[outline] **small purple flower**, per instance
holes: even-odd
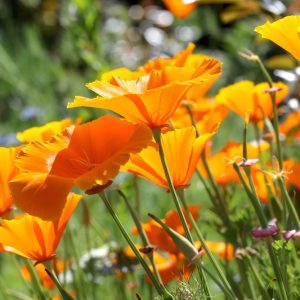
[[[253,159],[246,159],[248,160],[242,159],[244,160],[236,164],[241,167],[251,166],[259,161],[257,160],[259,159],[255,158]]]
[[[264,93],[273,93],[279,91],[283,90],[282,89],[281,87],[277,87],[273,86],[274,87],[269,88],[264,91]]]
[[[270,237],[278,233],[279,229],[276,224],[277,222],[277,220],[275,219],[273,219],[268,223],[267,228],[263,228],[259,227],[260,228],[254,228],[251,232],[252,236],[256,238],[263,238]]]

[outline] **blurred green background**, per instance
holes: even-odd
[[[98,114],[91,110],[79,109],[66,111],[66,103],[72,100],[75,95],[89,95],[84,84],[97,78],[103,72],[115,67],[135,68],[149,59],[159,55],[171,55],[184,48],[189,41],[197,44],[197,50],[218,58],[223,62],[223,75],[215,87],[215,91],[221,86],[242,79],[261,80],[261,75],[254,65],[239,56],[238,52],[246,48],[256,50],[256,36],[252,29],[257,25],[263,23],[265,18],[286,12],[288,3],[277,1],[228,1],[239,3],[213,4],[208,1],[201,5],[187,18],[182,20],[175,17],[167,10],[162,1],[64,0],[1,0],[0,6],[0,145],[11,145],[16,143],[15,132],[68,116],[81,116],[85,121]],[[270,43],[265,43],[259,47],[259,54],[264,55],[270,51]]]

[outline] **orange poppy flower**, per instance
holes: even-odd
[[[146,74],[146,73],[133,80],[126,79],[113,75],[109,81],[97,81],[87,84],[87,87],[99,95],[98,97],[91,99],[83,97],[75,97],[74,101],[68,104],[68,107],[90,107],[108,109],[117,113],[129,120],[138,123],[143,123],[147,125],[151,128],[159,128],[165,126],[181,102],[188,90],[192,88],[200,88],[203,83],[220,73],[220,63],[216,59],[202,60],[200,64],[191,64],[180,67],[172,64],[168,64],[160,70],[155,69]]]
[[[217,100],[222,104],[237,114],[244,119],[246,113],[250,114],[249,115],[249,120],[253,122],[258,122],[263,120],[264,116],[271,118],[273,117],[272,104],[271,98],[269,93],[264,92],[269,89],[268,83],[261,83],[256,85],[250,81],[241,81],[234,84],[221,89],[217,96]],[[274,87],[281,89],[276,92],[276,103],[278,104],[283,101],[287,94],[288,88],[284,83],[278,82],[279,83],[274,83]]]
[[[33,127],[21,132],[17,132],[17,138],[20,142],[27,143],[34,141],[47,141],[51,139],[51,137],[61,132],[67,127],[73,124],[71,119],[65,119],[63,120],[50,122],[42,126],[38,127]]]
[[[224,260],[232,260],[234,257],[235,250],[233,245],[229,243],[214,241],[205,241],[209,249],[214,253]],[[196,240],[195,245],[198,249],[201,247],[201,242]]]
[[[299,34],[300,30],[300,16],[288,16],[271,23],[268,21],[263,25],[256,27],[255,30],[257,33],[261,34],[262,38],[265,38],[270,40],[284,49],[292,55],[296,59],[300,62],[300,38]]]
[[[17,170],[14,165],[14,161],[18,151],[17,148],[6,148],[0,147],[0,157],[1,161],[0,178],[0,217],[4,217],[10,210],[13,204],[13,200],[11,194],[8,182],[17,174]]]
[[[204,133],[211,132],[221,123],[228,114],[228,109],[222,105],[213,98],[203,97],[205,98],[199,98],[194,101],[184,101],[190,106],[195,122],[196,122],[198,131],[202,134]],[[172,124],[177,128],[182,128],[192,126],[191,117],[187,109],[184,105],[181,105],[176,111],[172,118]]]
[[[55,255],[55,251],[60,241],[67,223],[78,203],[82,197],[80,195],[70,194],[68,197],[67,201],[62,213],[58,219],[54,221],[44,221],[36,217],[30,215],[26,215],[18,219],[10,220],[3,220],[0,227],[0,242],[3,246],[6,252],[10,252],[27,258],[35,261],[38,263],[52,259]]]
[[[226,185],[232,182],[239,182],[238,176],[234,170],[232,166],[232,161],[239,162],[243,161],[243,145],[240,143],[229,142],[223,149],[219,151],[212,155],[208,151],[207,160],[208,164],[211,171],[217,183],[222,186]],[[258,158],[259,154],[259,149],[257,143],[247,143],[247,151],[248,159],[253,159]],[[203,177],[207,178],[207,173],[202,162],[203,161],[199,161],[198,168]],[[261,151],[266,151],[269,147],[268,143],[262,141],[259,146]]]
[[[201,68],[202,69],[201,73],[206,72],[205,70],[210,70],[210,77],[206,80],[197,85],[193,84],[187,92],[184,97],[185,100],[197,101],[198,99],[203,97],[208,91],[214,83],[221,75],[221,63],[213,57],[201,54],[193,54],[193,50],[195,49],[195,45],[193,43],[189,43],[185,49],[177,53],[174,57],[168,58],[163,58],[159,57],[153,60],[148,61],[147,63],[137,69],[137,71],[131,73],[131,77],[136,76],[138,72],[146,74],[150,74],[154,70],[158,71],[168,66],[183,67]]]
[[[146,233],[150,243],[158,248],[158,249],[166,251],[177,255],[180,251],[172,239],[164,229],[157,223],[152,219],[147,222],[142,224],[142,225]],[[181,234],[185,236],[184,230],[177,211],[175,210],[170,210],[165,216],[163,220],[169,227]],[[189,209],[195,220],[199,219],[199,212],[200,206],[196,205],[189,205]],[[185,210],[183,210],[186,219],[189,227],[192,228],[192,226],[187,217]],[[139,234],[136,228],[133,228],[133,233],[137,235]]]
[[[188,264],[183,255],[179,254],[179,255],[170,254],[170,253],[163,255],[159,254],[158,252],[154,252],[154,261],[163,283],[167,284],[169,282],[173,280],[188,280],[190,277],[193,267],[188,266]],[[147,276],[147,280],[150,284],[151,282]]]
[[[208,140],[211,139],[214,133],[207,133],[197,138],[195,130],[192,126],[188,128],[178,129],[162,134],[162,138],[161,138],[165,156],[167,161],[171,177],[175,188],[188,186],[190,180],[195,170],[201,154]],[[160,186],[167,189],[169,188],[161,162],[157,145],[155,144],[148,147],[137,154],[131,156],[130,161],[123,167],[123,171],[127,171],[143,177]]]
[[[300,139],[300,110],[296,110],[298,111],[294,111],[288,115],[286,119],[280,124],[279,129],[280,133],[284,134],[286,136],[291,136],[296,139]]]
[[[117,174],[121,165],[129,159],[130,153],[135,153],[146,147],[151,139],[151,131],[145,126],[128,122],[112,116],[105,116],[94,121],[74,127],[73,133],[69,130],[47,142],[34,142],[24,147],[16,162],[17,167],[22,171],[9,183],[16,206],[27,212],[45,219],[54,219],[58,217],[64,206],[66,197],[74,184],[88,193],[97,193],[107,186]]]
[[[189,16],[196,8],[196,4],[195,3],[185,4],[184,0],[163,0],[163,2],[170,11],[177,17],[181,18],[185,18]]]
[[[287,175],[286,173],[287,180],[286,180],[288,184],[291,184],[300,190],[300,162],[296,162],[292,160],[290,160],[286,163],[287,167]]]
[[[45,270],[45,266],[42,264],[38,264],[34,266],[34,267],[42,285],[48,289],[51,290],[55,288],[55,285],[53,281],[50,276],[49,276]],[[32,281],[32,279],[29,271],[27,267],[28,266],[22,266],[20,271],[23,278],[27,281]],[[63,261],[59,260],[54,260],[55,264],[55,269],[58,274],[62,272],[63,272],[64,266],[64,265]]]
[[[267,175],[263,173],[264,171],[260,169],[259,165],[256,165],[251,168],[251,173],[255,187],[256,192],[259,199],[263,202],[267,204],[269,201],[269,194],[268,190],[267,185],[273,193],[275,192],[275,188],[272,177]]]

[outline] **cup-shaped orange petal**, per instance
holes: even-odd
[[[16,205],[29,213],[45,219],[53,219],[57,218],[64,206],[66,197],[72,186],[76,185],[85,191],[95,190],[107,186],[117,174],[121,165],[127,162],[131,153],[135,153],[146,147],[152,137],[151,132],[146,126],[131,123],[113,116],[106,116],[82,125],[76,126],[72,133],[67,136],[61,136],[46,143],[36,142],[25,147],[17,162],[17,166],[23,171],[13,179],[10,184],[12,192]]]
[[[17,254],[35,261],[38,262],[42,262],[51,259],[55,254],[56,249],[60,241],[68,221],[77,205],[82,197],[80,195],[70,194],[68,197],[66,204],[59,218],[54,221],[45,221],[30,215],[26,215],[18,219],[10,220],[3,220],[0,227],[0,243],[4,246],[5,251]]]
[[[264,38],[270,40],[291,54],[296,60],[300,61],[300,39],[299,35],[300,21],[300,16],[288,16],[271,23],[268,21],[263,25],[256,27],[255,30],[257,32]]]
[[[166,125],[185,96],[188,91],[192,88],[196,88],[220,74],[220,63],[216,60],[211,58],[206,60],[201,60],[200,63],[193,63],[180,67],[168,62],[166,66],[159,70],[154,69],[146,73],[134,80],[130,80],[114,76],[108,81],[95,81],[86,86],[100,96],[92,99],[82,97],[76,97],[73,102],[68,104],[68,107],[78,107],[82,106],[107,109],[111,110],[121,115],[131,121],[145,124],[151,128],[158,128]]]
[[[218,101],[229,109],[237,114],[244,119],[246,113],[249,114],[249,120],[253,122],[257,122],[263,120],[265,115],[266,116],[273,119],[272,103],[270,94],[268,93],[269,85],[266,83],[261,83],[256,85],[250,81],[241,81],[234,84],[221,89],[217,97]],[[273,85],[279,90],[276,93],[276,105],[283,101],[288,91],[288,86],[279,81]]]
[[[17,174],[17,170],[14,165],[14,161],[18,150],[17,148],[6,148],[0,147],[0,159],[1,163],[0,174],[0,216],[3,217],[11,208],[13,204],[13,202],[9,186],[9,182],[11,178],[12,178]]]
[[[166,158],[173,183],[175,188],[187,186],[196,168],[200,156],[208,140],[211,139],[214,133],[210,133],[204,134],[199,137],[196,137],[196,133],[194,127],[190,127],[182,129],[175,129],[174,131],[170,131],[162,135],[162,142],[164,153]],[[123,170],[134,173],[151,181],[158,185],[167,189],[169,188],[160,159],[157,144],[149,146],[138,154],[132,156],[129,162],[125,165]]]

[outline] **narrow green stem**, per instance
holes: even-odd
[[[163,147],[161,140],[161,134],[160,130],[156,131],[153,131],[155,140],[159,146],[159,153],[164,171],[170,190],[170,192],[180,218],[182,224],[186,235],[188,239],[192,244],[193,242],[192,236],[182,210],[179,199],[174,186],[173,183],[167,163],[166,159],[164,154]]]
[[[92,277],[91,281],[92,298],[93,300],[97,300],[96,289],[96,284],[95,280],[96,276],[95,270],[95,266],[92,262],[90,269],[91,267],[91,273]],[[90,228],[92,228],[88,225],[86,225],[85,228],[85,233],[87,246],[90,257],[89,259],[92,260],[92,256],[90,251],[92,248],[91,239]]]
[[[278,176],[277,180],[281,191],[283,195],[283,201],[286,203],[290,213],[290,215],[296,227],[296,229],[300,229],[300,222],[298,214],[294,205],[288,193],[284,182],[281,176]]]
[[[238,263],[240,275],[241,277],[241,281],[244,285],[244,289],[247,291],[248,295],[248,297],[246,298],[253,299],[257,299],[257,298],[251,278],[248,273],[249,273],[248,270],[247,265],[246,265],[244,260],[243,259],[239,259],[237,263]]]
[[[255,196],[249,187],[245,179],[240,170],[239,166],[235,163],[234,162],[233,167],[234,169],[238,175],[240,179],[248,197],[250,199],[251,203],[254,208],[260,222],[260,225],[264,228],[268,227],[267,226],[267,221],[263,212],[262,207],[260,202]]]
[[[73,256],[74,254],[76,270],[74,273],[76,274],[76,278],[78,285],[79,289],[78,290],[78,296],[83,299],[85,300],[88,298],[86,292],[86,287],[82,269],[81,268],[79,264],[79,260],[80,260],[74,240],[74,236],[70,228],[68,231],[69,234],[68,235],[71,246]]]
[[[271,300],[271,298],[265,287],[265,285],[262,280],[259,273],[254,266],[250,257],[247,257],[246,260],[252,275],[256,283],[259,288],[261,293],[264,300]]]
[[[259,220],[262,227],[265,228],[267,227],[267,221],[263,212],[260,201],[259,200],[252,191],[249,187],[240,171],[239,166],[235,163],[234,162],[233,166],[238,175],[253,206],[255,210]],[[281,299],[287,300],[287,294],[283,280],[283,277],[280,268],[279,263],[273,248],[272,245],[272,241],[269,239],[267,239],[267,245],[269,254],[278,284],[281,297]]]
[[[24,260],[25,263],[28,270],[30,274],[33,285],[33,288],[38,297],[39,300],[46,300],[47,298],[44,294],[40,283],[35,271],[34,267],[33,266],[28,260]]]
[[[270,200],[270,208],[271,212],[274,217],[276,216],[274,206],[275,203],[276,205],[276,207],[279,208],[281,215],[283,209],[281,204],[278,199],[278,198],[273,192],[269,184],[268,185],[267,175],[263,172],[264,181],[268,192],[268,197]],[[254,127],[255,135],[258,147],[259,156],[261,165],[263,170],[266,170],[266,165],[264,157],[262,151],[260,141],[260,131],[256,123],[254,123]],[[274,200],[274,204],[273,202]]]
[[[111,215],[122,234],[123,236],[126,240],[139,261],[147,274],[154,285],[159,295],[160,295],[165,299],[169,300],[174,299],[172,295],[162,286],[160,284],[156,278],[151,271],[149,267],[142,256],[137,248],[120,221],[118,217],[115,213],[106,196],[105,192],[101,192],[99,195],[102,199],[107,209]]]
[[[193,216],[189,210],[184,195],[184,190],[180,188],[179,192],[179,196],[185,210],[189,219],[192,224],[197,236],[199,239],[201,243],[201,245],[204,249],[210,261],[214,267],[219,277],[223,284],[222,287],[224,291],[231,299],[235,299],[235,296],[233,291],[229,283],[226,278],[226,277],[214,256],[211,251],[207,245],[203,236]]]
[[[272,100],[273,116],[273,120],[275,133],[276,139],[276,145],[278,158],[280,169],[281,172],[283,168],[283,160],[280,142],[279,131],[278,113],[277,109],[276,100],[276,92],[270,92],[271,102]],[[271,77],[260,58],[257,55],[257,59],[255,60],[259,66],[267,81],[271,89],[273,86],[273,82]]]
[[[193,239],[186,220],[183,213],[181,205],[172,180],[166,159],[164,154],[163,147],[161,139],[161,134],[160,129],[156,130],[153,130],[153,134],[156,141],[159,146],[159,153],[161,161],[171,194],[182,224],[186,235],[188,240],[193,244]],[[202,284],[202,286],[206,295],[206,297],[211,298],[210,294],[205,276],[201,267],[197,266],[198,271],[200,280]]]
[[[218,186],[210,169],[206,158],[206,154],[204,150],[201,156],[204,167],[209,179],[215,193],[215,196],[211,193],[209,188],[199,171],[198,172],[199,177],[203,184],[217,212],[221,217],[222,218],[224,223],[225,223],[229,228],[231,223],[229,219],[227,214],[227,210],[224,204],[223,199],[219,190]],[[196,136],[199,138],[200,134],[198,130],[195,118],[191,108],[189,104],[186,104],[185,107],[187,110],[191,120],[192,124],[195,129],[196,133]],[[214,199],[217,198],[217,201]]]
[[[1,277],[0,279],[0,294],[2,298],[1,299],[5,300],[9,300],[8,296],[9,297],[8,293],[7,295],[7,290],[3,282],[2,281]]]
[[[142,240],[143,246],[145,247],[149,245],[150,245],[147,235],[136,212],[131,205],[128,199],[124,193],[120,190],[118,190],[119,195],[124,199],[126,204],[128,208],[136,226],[140,236]],[[153,268],[154,272],[155,275],[160,284],[163,285],[161,278],[156,265],[154,261],[153,251],[151,251],[151,252],[147,254]]]
[[[218,204],[220,207],[219,212],[220,210],[222,214],[221,214],[224,224],[226,224],[228,228],[231,228],[232,226],[231,222],[228,216],[227,209],[224,202],[218,186],[208,164],[205,151],[203,151],[201,156],[203,164],[211,184],[215,193],[216,197],[217,201],[218,199]]]
[[[59,281],[57,277],[53,271],[51,269],[51,271],[46,268],[45,269],[46,273],[50,276],[54,283],[57,288],[61,294],[63,300],[76,300],[68,294],[62,286]]]

